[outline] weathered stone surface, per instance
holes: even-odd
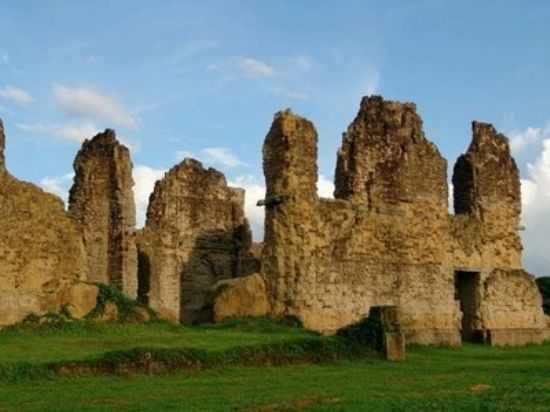
[[[0,291],[0,327],[15,324],[21,322],[30,314],[37,314],[41,315],[47,313],[47,303],[38,290],[37,291],[5,290],[5,289]]]
[[[310,122],[288,112],[278,114],[264,144],[264,167],[268,196],[280,195],[286,199],[282,204],[266,208],[266,232],[262,264],[274,312],[278,316],[293,315],[301,318],[306,327],[326,332],[334,332],[344,326],[357,322],[368,314],[371,306],[399,304],[404,309],[403,329],[444,329],[457,333],[458,315],[452,287],[453,273],[444,269],[445,243],[438,234],[444,232],[447,222],[446,164],[432,144],[425,140],[412,105],[403,105],[372,98],[363,100],[360,112],[344,137],[343,149],[340,150],[336,181],[336,200],[318,199],[316,192],[317,173],[316,160],[317,133]],[[377,164],[370,174],[353,165],[355,157]],[[406,131],[402,133],[394,122],[395,118],[405,118]],[[423,181],[415,192],[414,176]],[[374,134],[376,130],[387,131],[387,135]],[[365,122],[381,123],[373,127]],[[399,161],[390,159],[393,152]],[[400,143],[394,147],[394,137]],[[381,173],[378,179],[371,173]]]
[[[483,285],[480,289],[479,319],[482,323],[478,328],[491,330],[502,329],[542,329],[546,327],[546,319],[542,309],[542,299],[533,276],[523,270],[511,270],[495,269],[489,273],[483,281]]]
[[[200,162],[190,159],[186,159],[170,170],[163,179],[157,182],[148,207],[146,224],[139,236],[139,266],[140,292],[139,301],[147,303],[162,316],[188,324],[211,320],[212,312],[209,306],[209,291],[217,281],[234,277],[242,273],[242,262],[249,254],[251,235],[244,214],[244,190],[228,187],[224,175],[213,169],[204,169]]]
[[[63,291],[60,304],[67,310],[71,317],[78,319],[82,319],[92,311],[96,306],[99,293],[99,288],[95,285],[83,282],[79,282],[69,286]]]
[[[455,261],[464,260],[464,265],[457,262],[457,266],[466,266],[496,268],[521,268],[521,258],[522,246],[518,231],[520,220],[521,206],[519,172],[514,160],[511,156],[507,138],[497,132],[491,124],[472,122],[473,138],[466,154],[460,156],[455,165],[453,177],[455,215],[452,219],[453,239],[459,244],[451,244],[451,249],[456,251],[453,257]]]
[[[31,313],[41,314],[59,309],[60,295],[65,286],[85,277],[86,258],[78,225],[65,211],[62,200],[52,194],[46,193],[34,185],[16,179],[4,170],[0,174],[0,325],[12,324],[21,320]],[[3,133],[0,148],[5,143]]]
[[[519,329],[508,328],[504,329],[489,329],[487,332],[487,343],[491,346],[523,346],[531,344],[540,344],[547,340],[545,331],[540,329],[531,329],[521,328]]]
[[[385,209],[390,205],[408,203],[424,199],[441,203],[447,203],[446,161],[442,158],[434,144],[427,140],[422,129],[422,121],[416,112],[416,106],[411,103],[402,103],[384,100],[379,95],[362,99],[359,112],[343,137],[342,145],[338,153],[335,180],[335,197],[360,202],[370,209],[379,208]]]
[[[541,306],[534,284],[521,270],[521,245],[517,232],[519,213],[519,183],[517,171],[506,140],[489,125],[474,123],[472,144],[455,169],[457,216],[448,216],[446,162],[437,149],[424,135],[421,122],[413,104],[386,101],[376,96],[363,99],[359,113],[344,135],[337,162],[335,200],[319,199],[316,192],[317,172],[317,134],[312,123],[288,111],[277,114],[264,143],[264,168],[267,190],[266,200],[278,198],[279,202],[266,202],[265,238],[262,262],[262,272],[267,285],[273,316],[298,316],[306,327],[328,333],[364,319],[372,306],[393,305],[399,307],[401,329],[408,341],[429,344],[457,345],[479,333],[483,336],[499,313],[503,314],[501,327],[515,329],[520,322],[523,328],[541,329]],[[502,288],[493,288],[491,280],[499,276]],[[498,305],[491,294],[498,294]],[[484,286],[490,295],[483,296]]]
[[[405,337],[402,332],[387,332],[384,334],[385,350],[385,356],[387,360],[394,361],[402,361],[406,360],[406,348]]]
[[[220,281],[214,286],[213,321],[220,322],[227,318],[238,317],[253,317],[264,316],[270,313],[270,307],[264,280],[261,275],[256,273],[252,275]]]
[[[69,199],[69,213],[81,223],[88,260],[89,281],[113,285],[131,297],[136,297],[137,289],[137,254],[135,242],[135,227],[136,223],[132,173],[132,165],[128,149],[117,141],[115,131],[107,130],[90,139],[85,141],[74,162],[75,176]]]

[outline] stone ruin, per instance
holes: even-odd
[[[229,187],[223,174],[213,169],[204,169],[201,163],[192,159],[186,159],[166,174],[164,178],[156,183],[148,208],[146,224],[139,236],[139,277],[141,287],[138,292],[139,299],[167,318],[189,324],[204,322],[212,320],[212,305],[209,299],[210,289],[216,282],[249,273],[249,251],[252,241],[252,235],[244,215],[244,190]]]
[[[14,323],[33,311],[54,310],[64,304],[65,286],[81,281],[109,283],[157,311],[162,317],[188,324],[216,321],[232,316],[261,315],[298,318],[306,328],[330,334],[364,320],[374,307],[392,307],[408,343],[458,345],[464,340],[484,341],[495,345],[537,343],[550,338],[548,319],[543,314],[541,297],[533,277],[522,269],[519,231],[521,208],[519,174],[506,139],[489,124],[474,122],[472,143],[455,164],[453,176],[455,215],[448,213],[447,162],[425,135],[414,104],[394,102],[375,96],[363,98],[357,116],[345,132],[337,158],[334,200],[317,197],[317,133],[313,123],[288,111],[277,113],[263,147],[267,196],[260,203],[266,207],[265,236],[259,257],[244,212],[244,190],[229,187],[223,174],[187,158],[157,182],[148,207],[145,228],[136,231],[130,154],[109,129],[84,144],[75,161],[75,179],[66,213],[61,200],[27,183],[19,182],[5,171],[3,127],[0,139],[0,325]]]
[[[85,250],[78,224],[65,212],[62,200],[56,196],[45,192],[33,185],[16,179],[6,169],[4,158],[4,149],[5,139],[3,126],[0,120],[0,326],[20,322],[31,313],[40,314],[59,311],[63,306],[70,303],[67,298],[73,294],[72,287],[74,283],[87,277],[87,271]]]
[[[132,167],[129,150],[117,141],[114,131],[107,130],[92,139],[85,141],[74,162],[75,177],[73,186],[70,190],[68,212],[80,224],[87,256],[87,265],[88,281],[114,285],[129,296],[135,298],[137,291],[137,256],[135,238],[136,216],[133,188]]]
[[[453,178],[456,215],[448,214],[447,163],[433,144],[426,139],[414,104],[385,101],[379,97],[363,98],[359,112],[345,134],[338,154],[335,181],[335,199],[322,199],[317,196],[317,134],[312,123],[289,112],[278,113],[264,143],[264,167],[268,198],[280,201],[267,206],[262,269],[275,316],[297,316],[307,328],[330,333],[365,318],[373,306],[398,306],[402,328],[409,342],[456,345],[464,339],[506,339],[505,332],[512,332],[529,341],[542,341],[546,322],[541,307],[541,299],[533,277],[521,269],[521,244],[519,236],[520,199],[518,171],[504,136],[497,134],[491,125],[473,122],[473,141],[466,154],[457,161]]]

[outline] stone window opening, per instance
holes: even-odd
[[[151,284],[150,283],[150,261],[147,255],[142,252],[138,252],[138,276],[137,299],[138,302],[145,305],[149,305],[149,296]]]

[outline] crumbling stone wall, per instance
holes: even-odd
[[[163,179],[157,182],[148,207],[146,224],[139,236],[140,272],[139,277],[142,282],[148,283],[149,287],[141,288],[141,299],[164,316],[188,324],[211,320],[212,314],[209,297],[210,289],[217,281],[232,278],[242,273],[243,260],[250,259],[248,251],[251,244],[251,234],[244,213],[244,190],[228,187],[224,175],[213,169],[204,169],[200,162],[190,159],[186,159],[170,170]]]
[[[81,223],[87,256],[89,281],[114,285],[129,296],[135,297],[137,292],[137,254],[135,240],[136,213],[133,190],[132,165],[128,148],[118,143],[114,130],[107,130],[86,141],[77,155],[74,164],[75,176],[69,199],[69,213]]]
[[[45,192],[30,183],[19,181],[5,170],[4,155],[5,138],[2,124],[0,120],[0,326],[19,322],[31,313],[39,314],[59,310],[62,304],[63,290],[76,281],[85,278],[86,257],[78,225],[65,211],[62,200],[56,196]]]
[[[190,324],[238,314],[270,313],[275,316],[298,316],[307,328],[330,333],[366,318],[373,306],[394,306],[399,313],[400,327],[408,342],[454,345],[478,335],[492,344],[521,344],[541,341],[550,335],[542,309],[542,300],[531,275],[521,269],[521,242],[517,232],[521,213],[519,174],[505,137],[488,124],[473,122],[473,139],[466,153],[458,159],[453,172],[455,215],[448,215],[447,162],[425,135],[414,104],[393,102],[375,96],[363,98],[358,114],[343,136],[335,173],[335,200],[317,197],[317,133],[313,123],[288,111],[277,113],[263,147],[267,194],[264,245],[252,245],[250,228],[244,216],[244,190],[228,187],[224,175],[213,169],[204,169],[201,163],[188,158],[170,170],[156,185],[148,206],[146,227],[138,233],[136,250],[132,168],[128,150],[117,142],[114,132],[109,130],[85,142],[75,161],[75,181],[70,194],[69,215],[64,210],[61,200],[13,177],[5,169],[3,125],[0,121],[0,325],[21,320],[27,313],[60,309],[65,297],[79,294],[66,292],[79,278],[111,284],[155,309],[164,317]]]
[[[546,320],[544,314],[541,310],[542,304],[542,299],[533,277],[524,270],[516,269],[509,270],[499,269],[493,269],[485,278],[481,289],[480,306],[480,330],[511,329],[541,329],[545,327]]]
[[[441,236],[447,223],[446,163],[433,144],[425,139],[414,105],[402,105],[375,97],[363,100],[359,113],[344,136],[343,146],[338,155],[335,200],[319,199],[316,193],[317,170],[316,159],[317,133],[309,121],[287,112],[277,114],[264,146],[264,166],[268,196],[282,196],[283,203],[267,207],[263,268],[272,296],[272,305],[277,315],[292,315],[300,317],[309,328],[331,332],[366,317],[371,306],[398,305],[404,309],[403,326],[411,328],[432,330],[439,329],[449,334],[448,340],[456,341],[458,316],[452,288],[452,274],[444,270],[445,243]]]
[[[461,302],[455,298],[455,273],[461,269],[479,273],[480,285],[492,276],[493,270],[515,270],[520,268],[521,245],[517,233],[519,214],[519,179],[506,140],[490,126],[474,122],[474,137],[468,153],[460,159],[455,170],[458,203],[457,216],[448,216],[446,162],[436,148],[424,135],[421,121],[413,104],[393,102],[375,96],[363,99],[358,115],[345,133],[337,161],[335,200],[319,199],[316,193],[317,169],[317,134],[312,123],[287,111],[277,114],[264,143],[264,170],[267,186],[265,236],[262,266],[274,316],[297,315],[308,328],[330,333],[366,317],[372,306],[394,305],[400,308],[402,329],[410,342],[460,344],[462,323]],[[522,287],[533,294],[520,292],[527,303],[520,307],[510,306],[519,318],[526,319],[525,328],[539,328],[541,311],[529,282],[522,282]],[[482,308],[491,308],[489,300],[480,295],[480,327],[487,328]],[[506,295],[509,303],[516,297],[513,291]],[[515,279],[520,275],[513,271],[509,275]]]
[[[476,288],[475,310],[473,325],[491,344],[514,344],[540,341],[545,325],[541,298],[533,276],[521,269],[522,246],[519,231],[521,205],[519,171],[511,154],[507,138],[496,131],[492,125],[473,121],[472,126],[473,138],[467,152],[459,158],[455,164],[453,178],[455,206],[455,216],[450,216],[449,258],[456,268],[462,268],[479,273],[478,284]]]

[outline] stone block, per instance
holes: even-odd
[[[65,307],[71,316],[76,319],[82,319],[96,307],[99,293],[99,289],[96,285],[79,282],[67,288],[62,295],[61,300],[61,307]]]
[[[399,332],[384,332],[385,352],[385,356],[387,360],[394,361],[402,361],[406,360],[406,348],[405,337],[403,333]]]
[[[222,281],[216,284],[214,288],[213,318],[215,322],[220,322],[227,318],[238,317],[255,317],[267,315],[270,311],[270,306],[264,280],[260,274],[254,274],[248,276]]]

